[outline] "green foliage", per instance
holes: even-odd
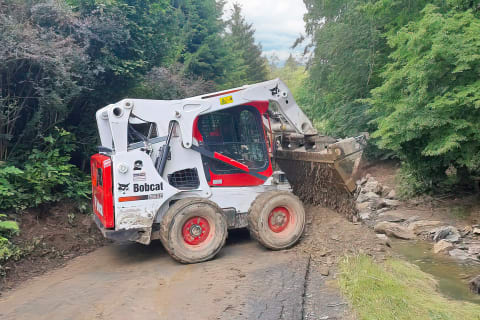
[[[382,84],[381,72],[391,51],[385,40],[385,33],[393,33],[401,26],[416,18],[427,1],[391,0],[374,1],[364,0],[320,1],[313,0],[304,0],[309,13],[305,16],[307,34],[312,37],[312,43],[315,47],[310,69],[308,84],[310,91],[315,93],[311,99],[312,106],[310,114],[318,122],[322,122],[324,133],[341,136],[351,136],[363,131],[369,131],[375,127],[368,123],[375,116],[366,112],[369,106],[363,99],[370,97],[370,90]]]
[[[480,172],[480,83],[478,76],[480,69],[480,40],[477,36],[480,32],[480,21],[471,10],[463,11],[452,9],[443,14],[439,8],[428,4],[423,11],[423,16],[421,20],[409,24],[396,34],[389,37],[388,42],[395,50],[390,57],[392,62],[386,65],[383,75],[384,83],[372,91],[372,97],[367,100],[373,107],[370,113],[375,115],[374,123],[379,126],[372,136],[378,139],[378,145],[383,148],[392,150],[403,159],[412,175],[423,184],[424,190],[436,190],[447,178],[446,169],[453,166],[457,172],[460,180]]]
[[[89,181],[84,176],[74,165],[68,163],[70,159],[70,153],[75,149],[74,140],[72,134],[62,129],[57,129],[53,134],[43,138],[43,144],[33,149],[31,153],[25,161],[22,169],[9,165],[0,168],[0,193],[2,197],[0,200],[0,209],[6,210],[9,209],[19,210],[44,204],[54,202],[67,198],[78,200],[87,199],[91,193]]]
[[[75,26],[80,23],[62,2],[58,1],[26,2],[18,0],[5,0],[0,3],[0,40],[2,44],[0,52],[0,161],[5,160],[14,155],[18,155],[18,147],[22,144],[29,144],[50,129],[53,124],[63,119],[68,115],[70,106],[67,102],[81,92],[82,87],[79,74],[81,69],[84,77],[88,77],[89,73],[83,70],[88,62],[88,58],[82,44],[77,42],[70,31],[69,26]]]
[[[300,63],[291,55],[286,61],[283,67],[278,67],[275,63],[276,55],[270,58],[271,62],[269,66],[269,78],[279,78],[284,81],[297,100],[303,91],[306,84],[305,81],[308,75],[305,66]],[[301,107],[304,107],[303,103]]]
[[[96,151],[97,135],[95,112],[101,107],[126,97],[175,99],[264,79],[260,47],[254,44],[252,26],[245,23],[238,8],[237,16],[239,32],[226,34],[226,24],[222,19],[224,2],[212,0],[45,0],[34,1],[2,0],[0,4],[0,141],[0,209],[17,210],[58,201],[65,198],[86,199],[90,192],[89,182],[81,171],[88,171],[88,157]],[[246,47],[239,50],[239,38]]]
[[[143,81],[135,88],[131,92],[132,96],[140,96],[146,99],[161,99],[165,100],[186,98],[214,91],[215,85],[212,81],[206,81],[193,75],[184,75],[184,66],[178,64],[174,64],[167,68],[161,67],[154,68],[148,72]]]
[[[252,27],[252,24],[247,23],[242,15],[241,7],[238,3],[234,3],[231,15],[227,23],[229,31],[227,34],[228,45],[232,52],[238,54],[239,64],[242,65],[241,61],[243,61],[243,66],[244,76],[243,82],[248,83],[254,83],[267,80],[268,74],[267,63],[266,59],[262,57],[262,49],[260,45],[255,43],[254,35],[255,31]]]
[[[312,98],[313,108],[311,113],[315,120],[324,122],[324,129],[327,134],[343,136],[356,134],[367,129],[367,124],[370,119],[365,113],[367,103],[358,102],[357,99],[367,97],[370,89],[378,82],[378,71],[377,66],[382,59],[382,49],[384,45],[375,21],[363,13],[359,7],[367,1],[313,1],[305,0],[309,12],[306,17],[307,25],[307,32],[313,39],[315,49],[311,64],[309,78],[310,91],[315,93]]]
[[[0,235],[9,236],[17,235],[20,232],[19,227],[16,221],[7,220],[3,221],[1,221],[7,217],[5,214],[0,214]]]
[[[17,187],[20,183],[19,182],[21,179],[23,171],[13,166],[0,166],[0,208],[5,209],[14,208],[18,202],[18,196],[19,196]]]
[[[480,83],[478,79],[479,69],[479,1],[455,0],[414,1],[404,0],[352,0],[332,1],[304,0],[308,11],[305,17],[307,34],[311,36],[314,52],[310,62],[309,76],[303,85],[309,95],[301,97],[306,105],[306,112],[313,120],[318,129],[328,134],[343,136],[355,134],[361,131],[374,132],[369,145],[376,144],[368,153],[374,157],[395,157],[402,160],[403,166],[399,179],[405,196],[430,191],[447,191],[459,184],[469,183],[469,176],[480,174],[479,93]]]
[[[21,250],[15,246],[10,242],[8,238],[16,235],[20,232],[17,222],[9,220],[4,220],[8,217],[4,214],[0,214],[0,262],[1,263],[5,262],[9,259],[18,259],[21,254]],[[0,276],[4,275],[4,270],[0,264]]]

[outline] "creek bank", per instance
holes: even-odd
[[[377,234],[382,236],[384,243],[390,246],[390,238],[406,240],[423,240],[434,244],[431,250],[438,255],[447,255],[459,262],[480,264],[480,225],[474,224],[461,227],[453,225],[450,221],[445,221],[441,215],[436,215],[430,210],[430,214],[423,208],[417,208],[419,201],[408,203],[397,198],[395,190],[389,187],[384,186],[371,175],[369,174],[357,181],[356,206],[358,213],[357,219],[374,230]],[[470,286],[473,292],[477,292],[480,276],[471,280]]]

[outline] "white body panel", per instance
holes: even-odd
[[[289,190],[289,183],[278,184],[270,177],[263,185],[251,187],[210,187],[206,178],[201,154],[191,149],[192,145],[198,145],[193,136],[194,121],[200,115],[256,101],[269,101],[274,102],[291,127],[299,134],[315,134],[316,132],[311,123],[299,108],[285,84],[278,79],[230,90],[225,94],[217,93],[180,100],[167,101],[157,100],[126,99],[98,110],[96,115],[102,147],[112,149],[108,154],[112,158],[113,191],[115,211],[115,230],[143,229],[145,233],[139,241],[143,243],[150,243],[153,223],[159,223],[172,201],[187,197],[197,197],[208,198],[223,208],[233,209],[238,213],[246,213],[257,196],[266,191],[278,189]],[[163,176],[159,175],[154,163],[166,142],[162,141],[140,148],[132,149],[128,144],[127,134],[129,121],[134,124],[139,118],[156,124],[159,138],[168,135],[169,127],[172,123],[176,126],[175,133],[170,142],[171,158],[167,161]],[[168,181],[168,174],[181,170],[196,167],[200,183],[197,189],[183,191],[171,186]],[[147,199],[127,201],[128,197],[143,197]],[[229,97],[228,103],[221,103],[221,97]],[[135,167],[138,162],[143,163],[140,169]]]

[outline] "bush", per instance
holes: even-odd
[[[395,51],[391,54],[392,63],[387,64],[383,74],[384,82],[381,86],[373,90],[371,99],[367,99],[373,107],[370,112],[377,118],[373,122],[378,125],[378,130],[371,135],[377,139],[379,147],[394,151],[405,163],[404,172],[410,181],[414,181],[410,191],[435,191],[442,190],[453,183],[467,183],[469,176],[480,174],[480,81],[478,77],[480,70],[480,37],[480,22],[473,10],[461,11],[454,9],[444,12],[432,5],[427,5],[423,11],[423,17],[417,22],[411,23],[387,39]],[[448,176],[448,171],[456,173]]]
[[[6,262],[9,259],[19,259],[21,254],[21,250],[11,243],[8,238],[18,234],[19,233],[19,229],[18,225],[15,221],[5,220],[6,216],[5,214],[0,214],[0,263]],[[4,271],[0,264],[0,276],[4,275]]]
[[[89,179],[76,167],[69,163],[70,159],[70,153],[75,149],[74,138],[72,134],[62,129],[56,128],[53,134],[43,138],[43,144],[38,147],[33,149],[31,153],[25,161],[21,169],[16,167],[11,164],[0,168],[0,209],[7,210],[21,210],[26,208],[54,202],[67,198],[76,200],[87,199],[91,193]]]

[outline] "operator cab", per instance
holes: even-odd
[[[202,147],[211,152],[215,152],[232,159],[248,167],[250,171],[269,177],[272,173],[272,169],[267,142],[267,136],[263,124],[262,117],[268,107],[268,101],[253,102],[249,105],[243,105],[202,115],[197,118],[196,125],[194,129],[194,136]],[[203,156],[202,158],[209,186],[252,186],[264,184],[262,180],[224,162]]]

